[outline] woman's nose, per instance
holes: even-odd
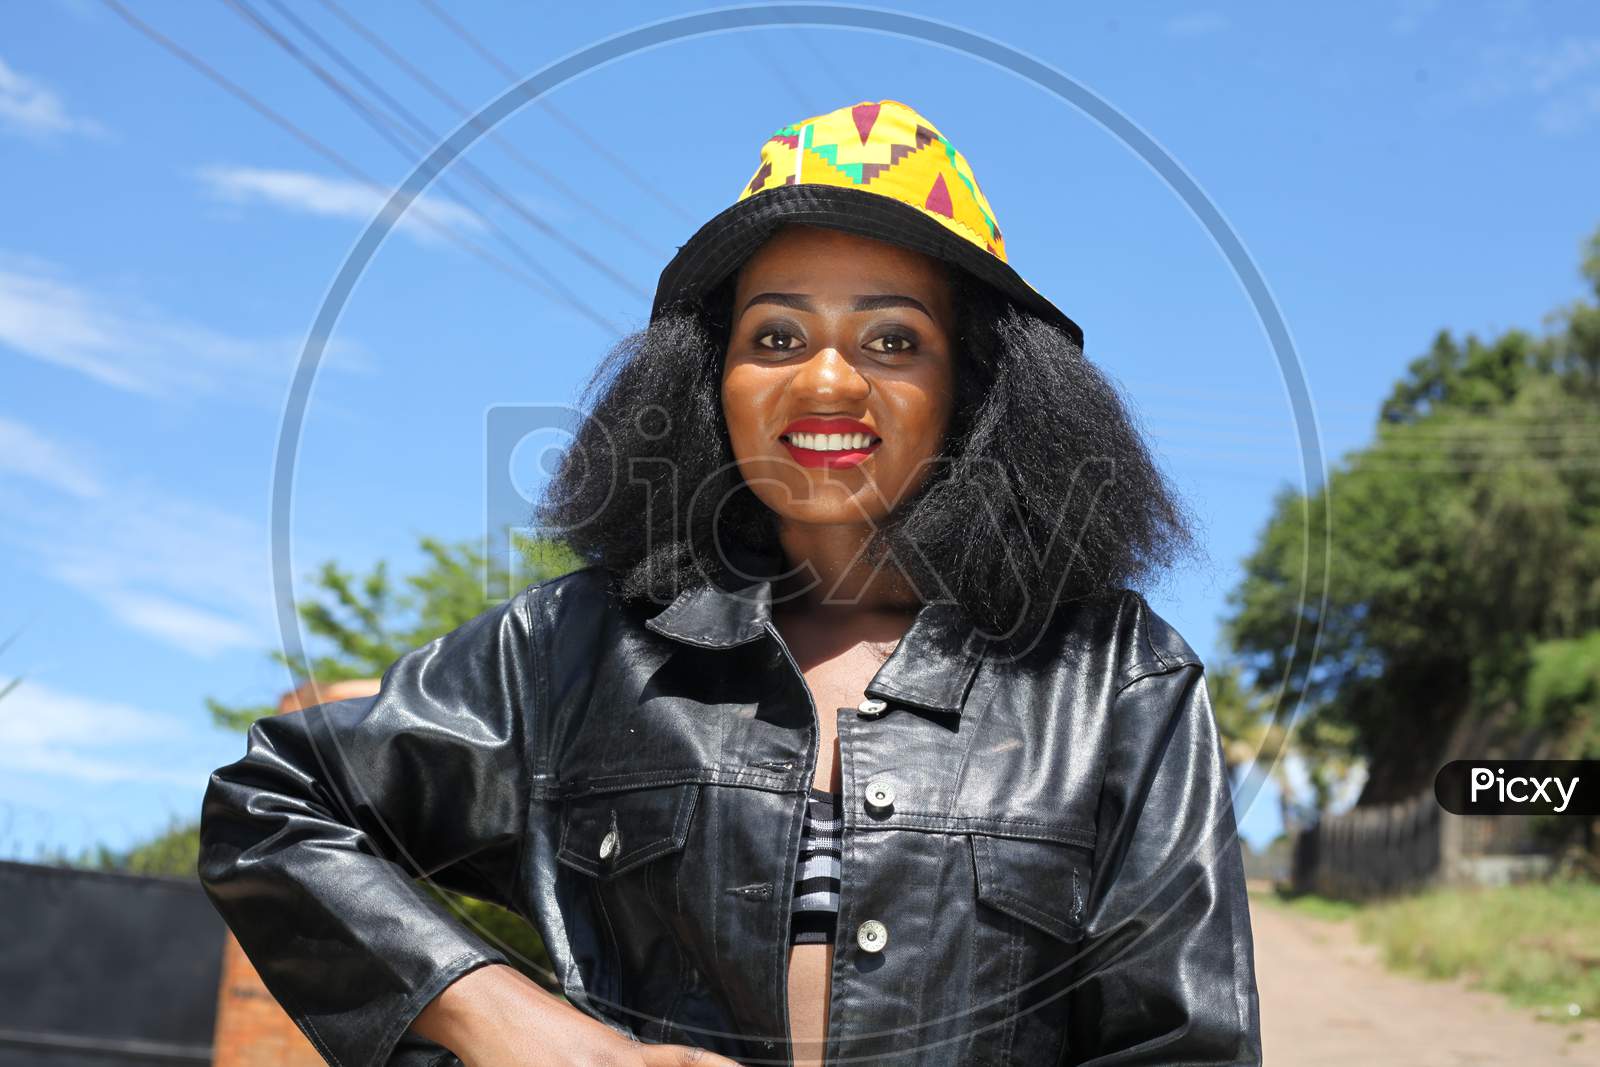
[[[870,390],[870,383],[850,361],[846,359],[835,345],[824,345],[800,366],[790,388],[820,399],[839,400],[854,400],[865,396]]]

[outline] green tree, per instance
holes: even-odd
[[[1490,341],[1439,333],[1427,353],[1412,362],[1380,409],[1374,440],[1338,463],[1314,498],[1284,489],[1229,601],[1226,636],[1248,670],[1265,679],[1292,678],[1285,703],[1306,702],[1301,724],[1314,747],[1364,759],[1370,771],[1362,802],[1393,801],[1427,787],[1451,731],[1467,716],[1511,717],[1525,702],[1528,674],[1543,641],[1576,639],[1600,626],[1600,333],[1600,306],[1581,300],[1554,313],[1543,336],[1514,329]],[[1320,649],[1314,671],[1290,673],[1291,640],[1298,625],[1302,634],[1320,625]],[[1301,603],[1299,576],[1326,552],[1330,597]],[[1584,248],[1583,273],[1600,298],[1599,230]],[[1306,525],[1305,514],[1327,508],[1332,541]]]
[[[1246,670],[1235,661],[1208,673],[1208,688],[1230,778],[1238,786],[1243,784],[1244,770],[1253,765],[1269,768],[1267,773],[1277,787],[1281,822],[1286,830],[1315,820],[1330,807],[1335,788],[1353,768],[1348,749],[1348,732],[1316,719],[1291,732],[1283,716],[1274,713],[1273,695],[1256,690],[1245,679]],[[1310,788],[1309,795],[1303,795],[1290,774],[1291,760],[1305,769]]]
[[[1566,742],[1565,749],[1575,759],[1600,759],[1600,629],[1579,638],[1541,642],[1533,648],[1522,707],[1524,725],[1530,728],[1550,728],[1558,732]]]
[[[111,849],[103,844],[94,845],[75,855],[58,852],[46,855],[42,862],[58,865],[131,874],[170,877],[193,877],[198,857],[198,824],[173,815],[166,829],[148,840],[121,851]]]
[[[312,676],[321,684],[345,680],[376,678],[400,656],[463,624],[493,606],[484,589],[507,589],[507,568],[491,564],[473,543],[448,544],[430,537],[419,541],[428,564],[397,589],[386,562],[380,561],[365,575],[355,575],[331,561],[323,563],[315,575],[316,594],[304,599],[296,606],[310,641],[318,650],[309,656]],[[564,574],[581,566],[583,562],[557,542],[525,540],[520,546],[528,582]],[[277,703],[237,706],[208,697],[205,703],[216,724],[241,731],[260,718],[277,712]],[[274,649],[270,657],[291,672],[296,687],[309,680],[301,663]]]

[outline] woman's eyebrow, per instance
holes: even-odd
[[[932,314],[923,303],[910,296],[897,294],[860,295],[853,300],[851,311],[879,310],[894,307],[912,307],[932,319]],[[766,303],[804,311],[813,311],[814,307],[809,297],[797,293],[763,292],[751,297],[741,310],[741,314],[755,304]]]

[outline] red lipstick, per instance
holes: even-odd
[[[780,438],[795,460],[802,466],[836,468],[853,466],[863,461],[881,444],[881,438],[866,424],[852,418],[829,418],[809,417],[793,421],[785,428]],[[826,448],[803,447],[794,440],[793,435],[798,435],[809,444],[819,443],[808,435],[834,435],[864,435],[868,438],[865,447]]]

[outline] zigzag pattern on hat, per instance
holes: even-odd
[[[906,203],[1004,262],[1006,257],[1002,234],[966,160],[933,125],[905,104],[888,100],[875,103],[864,102],[779,128],[762,146],[760,165],[738,198],[742,200],[769,188],[800,184],[856,187]]]

